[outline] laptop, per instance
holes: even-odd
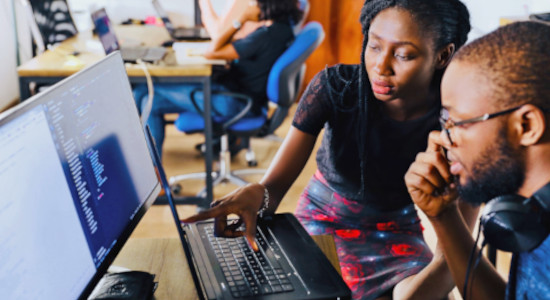
[[[91,13],[91,15],[94,26],[106,54],[109,54],[115,51],[120,50],[122,58],[125,62],[134,62],[140,59],[144,61],[153,62],[161,60],[166,53],[166,48],[162,47],[129,46],[121,46],[115,34],[114,28],[106,12],[105,8],[101,8]]]
[[[162,6],[158,0],[153,0],[152,3],[157,13],[162,20],[165,26],[171,37],[175,40],[209,40],[210,36],[204,27],[199,26],[193,27],[178,27],[176,28],[170,20],[167,13]],[[195,17],[197,14],[197,10],[195,10]],[[200,20],[200,12],[198,12],[199,18]],[[196,2],[195,5],[199,5]]]
[[[159,183],[134,101],[129,81],[119,52],[114,52],[94,65],[71,76],[0,115],[0,216],[0,295],[5,299],[86,299],[114,259],[146,211],[156,199],[161,187]]]
[[[166,194],[199,297],[205,299],[351,299],[351,292],[341,277],[314,241],[292,214],[276,214],[258,221],[256,238],[260,251],[256,253],[250,247],[244,237],[234,238],[215,237],[213,233],[213,221],[206,221],[182,225],[174,203],[173,197],[156,149],[152,144],[153,139],[147,126],[146,134],[157,170]]]

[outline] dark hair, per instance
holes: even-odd
[[[258,6],[261,12],[260,15],[260,20],[272,20],[276,22],[295,24],[299,22],[303,15],[303,12],[299,9],[297,0],[258,0]]]
[[[509,107],[527,103],[531,103],[546,110],[550,109],[550,26],[537,22],[517,22],[500,28],[480,38],[473,41],[460,50],[452,60],[469,63],[483,71],[483,75],[494,89],[494,95],[499,101],[499,107]]]
[[[367,101],[374,97],[369,83],[365,65],[364,53],[368,42],[368,33],[372,20],[382,11],[389,8],[398,8],[408,11],[424,32],[432,35],[434,50],[439,50],[451,43],[458,49],[465,43],[470,30],[469,13],[464,4],[458,0],[366,0],[361,11],[360,20],[362,28],[363,40],[361,55],[361,66],[359,76],[358,124],[360,128],[357,132],[358,149],[361,161],[361,192],[365,192],[364,180],[366,166],[367,148],[366,141],[369,130],[368,118],[376,109],[376,101]],[[433,86],[439,89],[442,76],[444,70],[434,73]]]

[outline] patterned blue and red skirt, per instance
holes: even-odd
[[[381,212],[357,201],[344,198],[331,189],[318,170],[299,199],[295,214],[302,224],[311,235],[327,234],[333,235],[336,246],[343,278],[353,292],[353,299],[375,299],[391,292],[394,286],[405,278],[417,273],[427,265],[432,259],[432,253],[424,240],[419,217],[413,204],[397,211]]]

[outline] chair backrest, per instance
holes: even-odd
[[[307,0],[298,0],[299,9],[303,12],[302,18],[293,26],[294,34],[298,35],[301,30],[304,23],[309,13],[310,7],[309,1]]]
[[[73,36],[78,32],[70,12],[68,4],[66,0],[28,0],[32,9],[35,22],[40,32],[44,44],[44,48],[63,41],[68,38]],[[36,47],[42,48],[40,44]]]
[[[277,60],[272,67],[268,78],[267,89],[267,94],[269,101],[276,104],[277,108],[271,117],[267,127],[263,130],[262,134],[270,134],[282,123],[288,112],[289,107],[295,102],[300,87],[302,82],[305,69],[304,64],[306,60],[311,54],[320,44],[323,40],[325,35],[321,24],[315,21],[306,24],[289,47]]]

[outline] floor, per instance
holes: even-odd
[[[204,171],[204,160],[194,146],[203,141],[203,136],[199,134],[187,135],[177,131],[173,126],[167,126],[166,139],[163,152],[163,163],[168,177],[178,174]],[[177,237],[177,232],[169,208],[165,205],[153,205],[141,221],[132,235],[131,238],[160,237]],[[279,206],[278,212],[294,212],[299,196],[317,167],[313,155],[304,169]],[[262,139],[254,139],[252,142],[258,162],[257,168],[267,168],[272,158],[275,154],[280,144],[279,142]],[[204,180],[188,180],[182,186],[184,195],[194,195],[204,187]],[[506,279],[509,270],[510,256],[506,253],[498,253],[497,266],[500,274]],[[420,214],[425,231],[425,238],[432,249],[435,248],[436,241],[435,234],[429,222],[421,212]],[[231,168],[236,169],[248,168],[244,155],[246,151],[242,151],[232,159]],[[236,188],[236,186],[229,184],[223,184],[214,188],[214,197],[220,197]],[[193,214],[196,210],[196,206],[188,206],[178,205],[178,211],[182,217]],[[290,126],[291,117],[287,118],[283,125],[274,133],[283,139]],[[255,175],[245,178],[250,181],[259,181],[262,176]],[[290,112],[290,116],[294,114],[295,107]],[[316,147],[320,144],[321,139],[319,137]]]

